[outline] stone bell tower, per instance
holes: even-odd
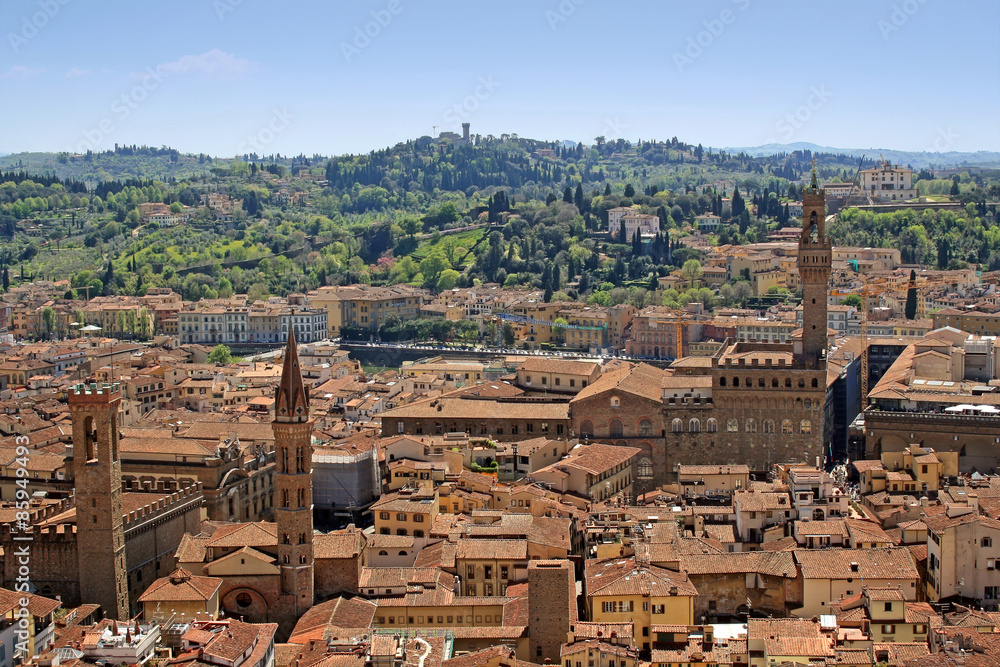
[[[121,465],[118,448],[118,414],[122,396],[120,384],[77,384],[69,390],[68,402],[72,421],[73,451],[73,465],[77,530],[76,538],[81,602],[100,604],[106,618],[128,621],[129,614],[122,504]]]
[[[280,385],[276,393],[274,420],[271,425],[275,436],[276,460],[276,495],[275,499],[281,591],[281,598],[278,605],[280,617],[279,624],[289,629],[303,613],[314,605],[314,572],[312,494],[312,449],[311,442],[313,422],[309,420],[308,396],[301,376],[294,333],[290,327],[285,351]]]
[[[815,166],[813,166],[810,186],[803,191],[803,226],[798,249],[798,267],[803,288],[803,331],[801,361],[818,368],[823,363],[825,368],[826,352],[828,345],[827,297],[832,258],[832,243],[825,233],[825,193],[818,187]]]

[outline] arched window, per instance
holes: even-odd
[[[388,552],[385,550],[380,550],[378,555],[381,556],[388,556]]]
[[[725,377],[721,377],[720,380],[720,386],[722,387],[726,387],[727,385],[727,380]]]
[[[671,431],[674,433],[681,433],[683,428],[682,419],[676,418],[671,421]]]
[[[714,418],[709,418],[706,423],[706,431],[710,433],[715,433],[718,429],[718,421]]]
[[[408,556],[407,552],[403,550],[401,550],[398,552],[398,556],[404,556],[402,557]]]
[[[791,434],[793,431],[792,426],[792,422],[789,418],[782,421],[782,434]]]
[[[610,404],[612,408],[616,408],[620,407],[620,401],[619,397],[615,396],[610,399]]]
[[[727,423],[727,432],[738,432],[738,421],[735,419],[729,419]]]
[[[763,377],[759,378],[758,379],[758,387],[762,388],[765,387],[765,380]]]
[[[648,419],[642,419],[639,423],[639,435],[645,437],[652,436],[652,429],[653,431],[652,422]]]
[[[583,420],[580,424],[580,433],[581,437],[593,438],[594,433],[594,426],[592,420]]]
[[[749,433],[757,433],[757,425],[755,419],[748,419],[745,424],[746,432]]]
[[[792,383],[790,378],[786,378],[785,381],[785,386],[786,388],[790,388],[792,387]]]
[[[701,432],[701,425],[700,420],[696,418],[692,418],[689,422],[689,432],[696,433]]]
[[[808,410],[812,409],[812,403],[811,399],[805,399],[804,402],[804,409]]]
[[[798,387],[801,388],[805,388],[805,383],[804,379],[800,378],[798,381]]]
[[[778,388],[779,386],[778,379],[776,378],[772,378],[772,382],[771,384],[772,388]]]
[[[817,378],[813,378],[812,381],[812,387],[814,388],[818,388],[818,380]]]
[[[733,380],[733,387],[739,387],[740,385],[739,379],[738,377],[734,377]]]
[[[235,601],[239,607],[244,608],[249,607],[252,603],[252,599],[251,595],[245,592],[241,592],[236,595]]]
[[[800,433],[805,434],[811,433],[811,420],[802,420],[800,423]]]
[[[617,438],[623,437],[623,423],[619,419],[614,419],[609,422],[609,431],[610,437]]]
[[[753,387],[753,382],[752,378],[746,378],[745,385],[748,389]]]
[[[774,421],[769,419],[763,422],[762,427],[762,433],[773,434],[774,432]]]
[[[637,464],[637,477],[640,479],[651,479],[654,475],[652,460],[647,457],[642,457]]]

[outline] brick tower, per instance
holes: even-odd
[[[803,228],[800,238],[798,253],[798,266],[803,289],[803,331],[801,361],[817,368],[825,361],[828,342],[827,297],[832,258],[832,243],[825,233],[825,192],[818,187],[815,166],[813,166],[810,186],[803,193]]]
[[[276,394],[274,420],[271,425],[275,436],[277,485],[275,497],[279,563],[281,582],[281,598],[278,605],[280,626],[290,631],[295,622],[314,602],[312,487],[311,460],[312,455],[311,438],[313,423],[309,419],[308,397],[301,376],[294,334],[290,327],[283,362],[281,382]]]
[[[528,604],[530,648],[530,660],[538,664],[561,664],[560,649],[577,617],[575,580],[573,564],[567,560],[533,560],[528,562]]]
[[[79,567],[81,603],[99,603],[107,618],[128,621],[129,615],[122,504],[121,464],[118,453],[118,413],[122,395],[120,386],[116,384],[78,384],[70,390],[68,401],[71,414],[74,451],[73,464],[77,529],[76,540]]]

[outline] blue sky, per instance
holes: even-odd
[[[120,144],[169,145],[182,151],[227,156],[248,152],[295,154],[363,152],[470,122],[474,133],[593,142],[594,137],[660,139],[673,137],[707,146],[740,146],[807,141],[830,146],[908,150],[1000,150],[1000,2],[925,0],[810,2],[735,0],[654,2],[597,0],[479,0],[472,2],[417,0],[338,1],[190,0],[153,1],[3,0],[0,9],[0,151],[105,149]]]

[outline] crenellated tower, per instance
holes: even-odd
[[[281,381],[276,393],[274,420],[271,425],[275,436],[276,464],[276,494],[275,499],[281,591],[279,623],[290,630],[295,621],[307,610],[313,606],[314,598],[312,487],[312,449],[311,442],[313,423],[309,418],[308,394],[302,380],[294,333],[290,326],[283,362]]]
[[[825,233],[825,221],[826,215],[824,191],[818,187],[816,170],[813,164],[810,186],[803,191],[803,226],[798,249],[798,265],[803,291],[803,330],[801,360],[818,368],[825,361],[828,342],[827,298],[832,259],[832,243]]]
[[[122,503],[121,465],[118,447],[119,429],[118,419],[122,393],[119,384],[77,384],[69,390],[68,402],[72,421],[73,451],[73,465],[77,530],[76,544],[79,567],[81,603],[99,603],[106,617],[127,622],[129,614]]]

